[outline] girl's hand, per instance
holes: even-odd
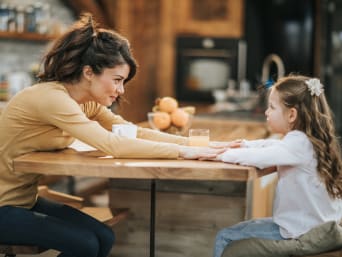
[[[208,160],[216,158],[216,156],[224,152],[226,150],[223,148],[217,149],[206,147],[201,147],[183,146],[179,146],[179,156],[184,159],[193,159]]]
[[[237,140],[226,142],[215,141],[211,141],[209,144],[209,147],[218,149],[223,148],[237,148],[241,147],[243,140],[241,139],[237,139]]]

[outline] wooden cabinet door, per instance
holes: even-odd
[[[208,0],[181,0],[177,1],[176,0],[178,13],[176,18],[177,24],[177,32],[183,34],[193,34],[206,36],[239,37],[243,36],[243,0],[214,0],[216,1]]]

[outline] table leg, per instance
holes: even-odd
[[[156,194],[156,182],[153,178],[151,181],[150,196],[150,257],[154,257],[155,255],[155,220]]]
[[[77,193],[75,192],[76,182],[75,177],[71,176],[68,176],[67,181],[67,188],[68,194],[74,195]]]

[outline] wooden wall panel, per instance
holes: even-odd
[[[159,0],[155,1],[143,0],[128,1],[124,0],[116,0],[114,6],[111,0],[107,0],[102,3],[108,6],[111,22],[117,31],[127,38],[131,43],[132,49],[139,66],[137,75],[125,88],[125,97],[127,101],[115,107],[115,111],[120,114],[126,119],[135,122],[143,121],[147,119],[146,113],[151,110],[156,96],[156,77],[158,73],[157,64],[159,34],[160,6]]]
[[[196,5],[195,11],[198,11],[197,3],[203,3],[198,6],[205,6],[209,4],[213,4],[213,10],[216,5],[217,1],[201,0],[202,1],[188,0],[133,0],[129,1],[125,0],[101,0],[101,5],[110,25],[123,35],[128,38],[131,43],[134,54],[140,66],[138,73],[134,80],[128,84],[125,96],[130,103],[124,103],[119,107],[115,107],[115,111],[119,113],[125,118],[131,121],[136,122],[146,120],[146,113],[151,110],[154,103],[155,98],[163,96],[175,96],[175,40],[177,35],[184,33],[205,36],[241,37],[243,33],[243,0],[221,0],[217,2],[226,4],[228,8],[226,16],[219,15],[219,19],[211,19],[199,22],[196,15],[195,19],[190,15],[192,8]],[[206,11],[200,11],[200,17],[206,17]]]

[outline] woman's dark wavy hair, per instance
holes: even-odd
[[[313,145],[314,150],[317,158],[317,169],[318,173],[325,185],[330,196],[337,199],[342,199],[342,170],[341,149],[337,138],[335,134],[335,128],[333,120],[333,115],[323,92],[318,96],[309,94],[310,92],[306,83],[310,78],[305,76],[295,75],[291,75],[281,79],[274,85],[274,89],[278,92],[280,98],[283,105],[288,108],[296,108],[298,115],[293,128],[292,129],[300,130],[306,134]]]
[[[80,18],[70,29],[53,43],[52,47],[43,58],[43,71],[38,76],[40,82],[57,81],[70,83],[74,83],[80,81],[82,71],[84,66],[89,65],[95,74],[101,74],[104,68],[112,68],[118,65],[128,64],[130,68],[129,74],[125,82],[126,83],[135,76],[137,69],[137,64],[132,54],[128,40],[112,30],[103,29],[98,27],[91,14],[85,13]]]

